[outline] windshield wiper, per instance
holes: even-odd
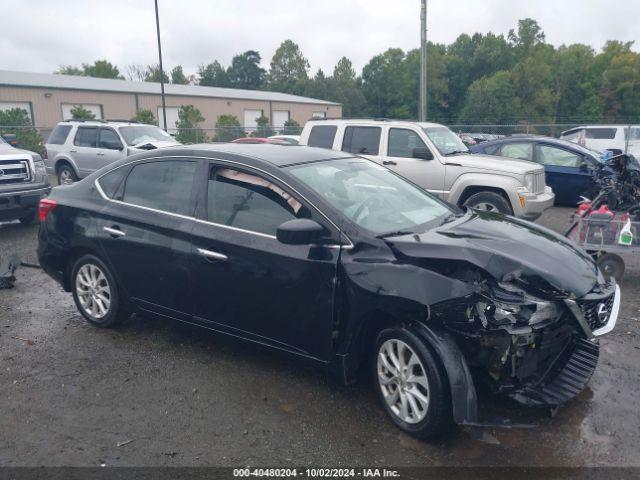
[[[469,150],[465,151],[459,150],[455,150],[450,152],[449,152],[444,155],[447,156],[461,154],[467,154],[471,152]]]
[[[392,237],[415,234],[414,233],[416,232],[405,230],[401,230],[399,231],[389,232],[376,236],[376,238],[382,239]]]

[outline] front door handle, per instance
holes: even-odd
[[[98,152],[97,155],[99,156],[103,156],[106,154],[102,152]]]
[[[122,237],[126,235],[126,233],[118,228],[108,227],[103,227],[103,230],[108,233],[113,237],[115,238],[120,237]]]
[[[397,165],[397,162],[391,160],[387,160],[382,162],[384,166],[385,165]]]
[[[77,153],[77,150],[69,150],[69,153]]]
[[[201,248],[197,248],[197,252],[201,255],[209,259],[221,261],[226,261],[229,259],[226,255]]]

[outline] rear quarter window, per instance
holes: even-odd
[[[106,196],[112,199],[120,200],[121,196],[123,183],[129,168],[123,167],[114,170],[104,175],[97,180],[102,190]]]
[[[615,139],[616,133],[616,128],[586,128],[585,131],[585,138],[592,139]]]
[[[318,126],[313,126],[310,131],[309,138],[307,144],[308,146],[315,147],[331,149],[333,146],[334,139],[337,131],[337,126],[325,125],[320,125]]]
[[[61,145],[65,143],[69,133],[72,127],[71,125],[57,125],[51,133],[47,141],[48,144]]]

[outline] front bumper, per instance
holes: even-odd
[[[564,301],[574,316],[587,338],[591,339],[611,332],[615,327],[619,313],[621,301],[621,294],[619,286],[616,284],[614,290],[613,295],[587,295],[581,299]]]
[[[48,185],[43,185],[35,187],[24,187],[20,190],[0,191],[0,221],[5,221],[18,219],[29,215],[37,210],[40,200],[49,194],[52,187]]]
[[[555,195],[550,187],[546,186],[544,193],[538,194],[534,194],[524,191],[520,191],[516,192],[516,198],[511,201],[515,216],[526,220],[533,221],[540,217],[545,210],[553,206],[555,198]]]

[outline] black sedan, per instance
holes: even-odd
[[[458,211],[381,166],[347,153],[304,147],[223,144],[162,149],[118,161],[75,184],[55,188],[49,198],[41,201],[38,256],[44,269],[72,294],[80,314],[97,327],[111,327],[134,313],[169,318],[260,344],[331,370],[348,384],[366,370],[373,376],[382,407],[399,428],[422,439],[439,434],[452,423],[477,424],[476,382],[481,382],[527,406],[557,406],[570,400],[585,386],[596,366],[599,350],[594,338],[610,331],[616,323],[620,300],[617,285],[605,281],[589,256],[555,233],[527,222],[491,213]]]
[[[543,165],[545,169],[546,184],[551,187],[555,195],[557,204],[575,206],[582,196],[589,196],[594,185],[592,180],[595,173],[595,168],[603,160],[600,153],[583,147],[574,143],[549,137],[531,136],[516,136],[502,138],[477,144],[470,147],[472,152],[532,161]]]

